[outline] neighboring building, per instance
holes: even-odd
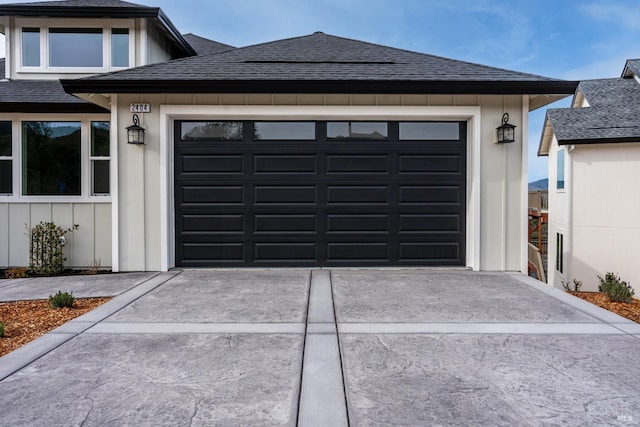
[[[638,191],[640,180],[640,60],[628,60],[620,78],[581,81],[570,108],[548,110],[538,155],[549,156],[549,241],[548,282],[557,287],[574,279],[584,282],[583,290],[597,290],[597,275],[603,276],[607,271],[619,273],[623,280],[629,281],[640,294],[640,199]]]
[[[192,35],[181,36],[161,10],[118,1],[72,0],[29,4],[0,5],[0,22],[7,41],[6,82],[0,82],[0,188],[0,266],[27,264],[24,225],[48,218],[63,226],[80,224],[69,248],[70,266],[82,266],[96,257],[116,271],[163,270],[178,266],[344,266],[460,265],[479,270],[527,270],[527,113],[574,92],[576,83],[479,65],[317,33],[236,49]],[[516,128],[516,142],[496,145],[496,130],[505,111]],[[144,145],[127,144],[127,127],[131,126],[135,109],[146,132]]]

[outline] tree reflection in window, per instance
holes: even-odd
[[[23,122],[22,128],[23,150],[23,195],[81,195],[81,122]]]
[[[181,132],[182,140],[243,140],[243,122],[229,122],[213,121],[211,122],[181,122]]]

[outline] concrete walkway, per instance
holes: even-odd
[[[640,325],[627,320],[519,274],[478,273],[461,270],[413,269],[344,269],[322,270],[194,270],[124,276],[103,276],[98,292],[112,288],[115,299],[0,359],[0,425],[56,426],[61,425],[256,425],[344,426],[517,425],[638,425],[640,421]],[[62,284],[54,280],[0,281],[0,301],[21,298],[77,288],[83,279],[70,277]]]

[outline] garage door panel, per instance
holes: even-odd
[[[317,232],[317,215],[313,214],[305,215],[297,215],[275,214],[269,215],[259,214],[254,216],[254,232],[257,234],[282,234],[291,233],[308,234]]]
[[[181,173],[186,174],[194,173],[207,175],[224,174],[244,174],[243,159],[243,155],[188,155],[186,154],[182,156],[181,169]]]
[[[340,204],[359,204],[363,203],[370,204],[388,204],[390,199],[389,190],[389,185],[367,186],[329,185],[327,188],[327,205]]]
[[[461,216],[456,214],[448,214],[444,215],[432,214],[401,214],[399,217],[399,233],[403,233],[444,232],[461,232]]]
[[[416,261],[424,259],[438,261],[455,260],[461,258],[460,248],[460,244],[456,242],[445,243],[441,242],[428,243],[408,242],[401,242],[399,246],[399,257],[401,261]]]
[[[338,173],[357,173],[380,174],[389,174],[389,157],[387,154],[377,155],[345,155],[329,154],[326,159],[327,165],[327,175]]]
[[[389,256],[389,242],[353,242],[349,243],[335,242],[331,242],[327,244],[327,258],[328,262],[342,262],[346,261],[350,262],[354,261],[367,262],[379,262],[388,260]]]
[[[290,155],[286,156],[280,155],[255,154],[254,157],[254,170],[256,174],[291,173],[315,174],[317,172],[316,167],[316,155]]]
[[[212,214],[208,215],[188,214],[182,214],[182,231],[186,233],[244,233],[244,228],[243,224],[244,220],[244,215],[241,214],[221,215]]]
[[[315,205],[317,201],[316,188],[315,186],[255,186],[254,190],[255,196],[255,205],[266,204],[304,204]]]
[[[327,234],[337,233],[336,234],[369,232],[368,233],[389,233],[389,215],[385,214],[374,215],[352,214],[327,214]]]
[[[399,159],[399,175],[410,173],[423,173],[427,174],[438,173],[442,173],[459,174],[463,173],[460,156],[455,154],[445,156],[441,155],[401,155]]]
[[[226,262],[231,261],[242,262],[244,259],[244,246],[242,242],[232,242],[230,243],[184,243],[182,250],[184,259],[196,261],[203,261],[209,263]]]
[[[316,261],[317,243],[313,242],[281,242],[260,243],[255,243],[255,261],[262,262],[274,261],[278,262],[282,261],[287,262],[313,262]]]
[[[239,185],[233,186],[182,186],[182,197],[181,201],[185,204],[204,204],[217,205],[221,204],[230,205],[241,205],[244,203],[243,186]]]
[[[444,203],[453,204],[458,204],[462,202],[461,188],[458,186],[400,186],[400,205],[433,204],[440,204]]]

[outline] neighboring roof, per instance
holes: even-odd
[[[182,36],[196,52],[199,55],[203,55],[215,53],[219,53],[228,50],[235,49],[235,47],[221,43],[189,33]]]
[[[9,81],[0,79],[0,112],[28,113],[103,113],[108,111],[96,105],[67,94],[58,80],[29,80]],[[5,58],[0,58],[0,76],[4,76],[5,68]]]
[[[195,92],[310,93],[429,93],[518,94],[572,94],[578,83],[491,67],[338,37],[318,32],[311,35],[282,40],[235,49],[216,54],[188,58],[75,80],[64,80],[63,85],[69,93],[152,93],[156,92],[191,93]]]
[[[64,0],[57,1],[5,4],[0,5],[0,16],[34,16],[80,18],[147,18],[155,21],[159,26],[165,30],[183,52],[185,56],[191,56],[196,54],[192,47],[186,42],[178,30],[160,8],[141,5],[118,0]]]
[[[545,130],[540,144],[539,155],[547,155],[550,144],[549,130],[555,135],[559,145],[601,143],[640,142],[640,85],[636,78],[619,78],[588,80],[580,82],[578,89],[590,105],[586,107],[552,109],[547,110]],[[636,64],[640,65],[640,61],[636,60]]]

